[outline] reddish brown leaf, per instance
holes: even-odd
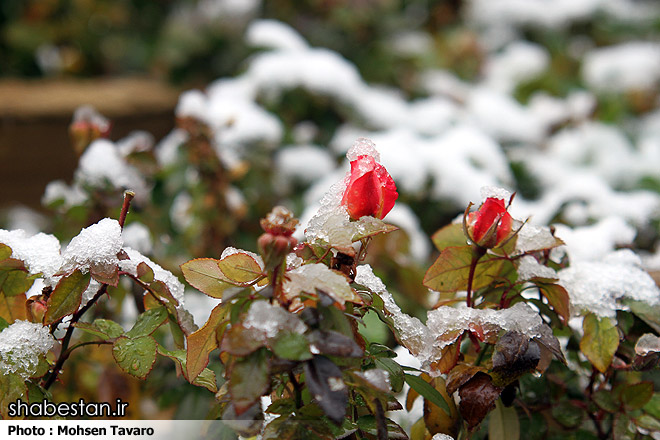
[[[495,406],[495,404],[501,393],[503,388],[494,386],[489,375],[480,372],[473,376],[469,381],[459,388],[460,403],[459,407],[461,415],[468,424],[468,427],[471,429],[477,426]]]

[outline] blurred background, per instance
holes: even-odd
[[[284,204],[305,222],[313,215],[324,192],[349,169],[344,154],[357,137],[372,138],[401,193],[396,208],[385,218],[402,229],[371,242],[368,262],[382,276],[406,311],[421,316],[431,300],[420,280],[434,256],[430,235],[462,213],[469,202],[479,203],[481,186],[497,185],[518,193],[511,213],[541,225],[563,225],[565,237],[585,237],[595,258],[617,247],[631,247],[642,254],[645,268],[656,275],[660,270],[660,3],[655,0],[1,0],[0,5],[0,227],[54,233],[64,244],[83,228],[106,216],[117,218],[124,188],[137,193],[128,222],[124,242],[180,276],[178,265],[194,257],[218,257],[227,245],[255,251],[260,219],[276,204]],[[70,395],[105,393],[161,394],[145,400],[132,416],[202,418],[210,397],[201,390],[184,389],[168,364],[153,373],[161,379],[146,385],[79,359],[82,380]],[[211,309],[206,298],[187,291],[186,305],[200,324]],[[372,340],[394,342],[375,318],[366,328]],[[120,303],[108,306],[107,314],[123,314]]]

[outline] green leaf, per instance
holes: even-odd
[[[518,440],[520,437],[520,425],[518,416],[515,409],[512,407],[505,407],[499,399],[497,400],[495,409],[490,414],[488,426],[488,440]]]
[[[643,414],[637,418],[636,417],[636,422],[639,427],[652,431],[660,431],[660,420],[650,415],[646,414]]]
[[[9,326],[9,324],[4,318],[0,317],[0,332]]]
[[[372,415],[361,416],[357,421],[358,428],[371,436],[378,437],[378,426],[376,418]],[[397,424],[393,421],[389,419],[385,419],[388,439],[397,440],[408,440],[408,437],[404,430]]]
[[[49,325],[60,320],[60,319],[77,311],[82,299],[82,295],[88,287],[91,277],[90,273],[84,274],[79,270],[75,270],[72,274],[64,277],[60,280],[48,299],[47,304],[47,310],[44,319],[44,324]]]
[[[16,296],[26,292],[32,285],[34,281],[34,277],[29,275],[22,261],[14,259],[6,259],[0,262],[0,290],[8,297]]]
[[[620,300],[622,304],[628,306],[632,312],[634,314],[655,330],[656,332],[660,333],[660,305],[651,305],[647,302],[637,301],[628,298],[624,298]]]
[[[154,273],[151,267],[144,262],[140,262],[137,267],[136,272],[137,270],[137,276],[139,280],[147,284],[153,282],[154,278]]]
[[[197,377],[204,369],[208,365],[210,353],[218,347],[217,335],[216,333],[217,329],[225,320],[228,308],[226,304],[220,304],[213,309],[209,318],[202,328],[201,328],[187,337],[186,373],[189,381],[194,381]]]
[[[561,285],[555,284],[543,284],[539,283],[538,287],[543,296],[545,296],[548,302],[559,316],[564,324],[566,324],[570,318],[570,302],[568,292]]]
[[[120,337],[124,332],[123,327],[119,324],[111,320],[103,319],[97,319],[93,322],[93,326],[95,327],[105,334],[107,338],[111,339]]]
[[[390,384],[393,392],[396,393],[400,392],[402,390],[404,382],[404,372],[400,365],[392,359],[388,358],[377,358],[375,361],[375,366],[379,368],[388,372]]]
[[[136,338],[130,338],[123,336],[117,339],[113,345],[112,353],[115,360],[121,369],[125,372],[141,379],[145,379],[150,372],[156,359],[157,345],[156,341],[150,336],[143,336]]]
[[[553,405],[551,412],[554,419],[567,429],[573,429],[579,426],[583,419],[584,414],[582,409],[566,401],[562,401]]]
[[[97,337],[102,340],[111,339],[106,333],[99,329],[94,325],[90,323],[84,322],[78,322],[74,324],[74,327]]]
[[[280,331],[277,336],[269,340],[268,344],[274,354],[281,358],[296,361],[300,361],[307,360],[312,358],[309,343],[304,335],[295,332],[285,331]]]
[[[636,436],[636,428],[629,416],[623,413],[616,415],[613,425],[612,434],[612,438],[615,440],[635,440]]]
[[[222,298],[225,291],[229,288],[234,287],[225,276],[218,265],[219,260],[208,258],[199,258],[187,262],[180,266],[182,270],[184,277],[189,284],[207,295],[216,298]]]
[[[2,260],[9,259],[11,256],[13,251],[12,250],[8,245],[1,243],[0,244],[0,261]]]
[[[232,365],[230,376],[229,389],[235,409],[237,414],[241,414],[248,409],[263,395],[267,393],[270,386],[270,379],[268,361],[266,357],[266,350],[261,349],[247,357],[238,360]]]
[[[261,266],[258,263],[252,256],[242,252],[237,252],[222,259],[218,262],[218,266],[223,275],[232,283],[237,285],[244,286],[248,285],[263,275]]]
[[[468,242],[463,230],[462,224],[458,223],[453,223],[448,225],[447,225],[435,232],[431,238],[434,244],[438,250],[442,251],[446,248],[451,247],[459,247],[466,246]]]
[[[274,414],[291,414],[296,411],[296,407],[294,399],[288,398],[290,399],[279,399],[274,401],[265,411]]]
[[[617,329],[613,322],[608,317],[600,318],[593,314],[589,314],[584,317],[583,326],[584,335],[580,343],[580,349],[589,360],[595,368],[604,374],[608,369],[619,344],[619,334]]]
[[[126,337],[133,338],[150,335],[168,319],[168,313],[166,308],[162,306],[150,309],[139,315],[138,319],[132,328],[126,333]]]
[[[216,376],[214,372],[208,368],[205,368],[191,383],[194,385],[205,388],[214,393],[218,391]],[[171,351],[166,349],[159,344],[157,348],[158,353],[173,360],[178,367],[185,373],[186,369],[186,350],[180,349]]]
[[[615,414],[620,411],[620,404],[616,400],[613,395],[611,390],[607,390],[601,389],[593,393],[592,398],[596,405],[605,411]]]
[[[22,378],[17,373],[9,373],[3,372],[0,376],[0,414],[3,418],[7,418],[8,405],[12,402],[14,402],[19,398],[25,395],[27,391],[26,385]]]
[[[404,374],[405,382],[415,391],[429,401],[444,410],[447,415],[451,415],[450,408],[448,404],[440,393],[430,384],[420,377],[408,374]]]
[[[423,284],[430,289],[442,292],[453,292],[467,289],[469,274],[474,252],[471,246],[463,246],[459,247],[449,247],[444,249],[425,274]],[[501,258],[488,254],[479,259],[475,270],[472,289],[477,290],[492,283],[494,278],[500,275],[503,264],[505,260]]]
[[[619,398],[625,409],[629,411],[637,410],[642,408],[650,401],[654,394],[654,387],[652,382],[642,382],[630,385],[624,387],[619,394]]]
[[[650,400],[645,405],[643,409],[648,413],[655,417],[655,418],[660,419],[660,393],[654,393]]]

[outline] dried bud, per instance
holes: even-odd
[[[80,155],[84,152],[88,145],[98,138],[105,137],[109,135],[111,124],[109,120],[99,113],[92,106],[82,106],[75,110],[73,120],[69,127],[69,132],[75,152]]]
[[[281,206],[275,206],[272,210],[264,219],[261,219],[260,224],[264,231],[273,235],[291,236],[295,230],[298,223],[298,220],[294,217],[293,213],[286,208]]]

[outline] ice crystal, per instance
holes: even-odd
[[[519,263],[517,271],[518,273],[518,280],[521,281],[529,280],[536,278],[557,279],[557,273],[551,268],[541,264],[530,254],[519,259]]]
[[[660,290],[651,277],[642,268],[641,259],[629,249],[610,252],[601,261],[577,261],[567,268],[560,271],[559,276],[560,282],[568,290],[573,308],[583,313],[592,312],[602,317],[616,317],[616,310],[626,310],[625,306],[620,304],[620,300],[625,298],[643,302],[653,306],[660,304]]]
[[[553,235],[548,227],[533,225],[529,223],[525,223],[516,235],[516,254],[522,254],[526,252],[554,248],[558,243],[557,238]]]
[[[503,188],[491,186],[483,186],[480,191],[481,196],[484,201],[488,198],[492,198],[504,200],[505,204],[508,203],[512,195],[510,191]]]
[[[442,349],[452,343],[465,331],[473,330],[482,333],[485,339],[493,339],[502,331],[516,331],[525,335],[529,338],[548,338],[549,327],[545,324],[539,314],[526,304],[518,303],[511,308],[502,310],[476,309],[464,307],[452,307],[444,306],[428,312],[426,326],[420,320],[402,312],[380,279],[374,275],[370,265],[362,265],[357,267],[356,281],[381,296],[388,314],[392,319],[401,344],[409,350],[421,363],[421,369],[433,375],[438,373],[431,366],[441,355]]]
[[[304,292],[311,293],[316,293],[317,289],[327,294],[337,301],[342,304],[347,300],[355,300],[356,296],[350,287],[347,278],[341,274],[330,269],[322,263],[308,264],[287,272],[287,279],[284,283],[284,290],[288,298],[292,299]]]
[[[247,255],[253,258],[259,265],[263,270],[264,266],[262,257],[253,252],[241,249],[239,249],[229,246],[224,249],[222,253],[220,258],[221,260],[231,255],[242,253]]]
[[[390,392],[391,388],[389,375],[387,371],[380,369],[377,368],[355,373],[355,374],[363,378],[369,383],[377,388],[383,392]]]
[[[46,354],[53,346],[55,341],[48,328],[36,323],[31,323],[27,321],[16,321],[0,333],[0,370],[5,374],[15,373],[22,377],[24,380],[35,374],[38,366],[40,357]]]
[[[277,305],[272,305],[266,301],[254,301],[251,306],[243,323],[244,327],[258,330],[264,333],[267,338],[275,337],[279,331],[284,330],[302,334],[307,330],[307,326],[302,322],[298,316],[289,312]]]
[[[645,356],[652,353],[660,352],[660,339],[658,336],[648,333],[641,336],[638,340],[635,346],[635,353],[640,356]]]
[[[118,222],[113,219],[105,218],[95,224],[83,229],[78,235],[71,240],[63,254],[64,262],[62,269],[63,272],[69,272],[79,268],[84,274],[92,268],[97,268],[101,270],[105,270],[117,265],[119,261],[116,254],[121,250],[123,243],[121,232],[121,228]]]
[[[373,157],[376,162],[380,162],[380,154],[377,150],[375,146],[374,142],[369,139],[361,137],[357,139],[347,153],[346,156],[349,161],[355,161],[360,156],[367,155]]]

